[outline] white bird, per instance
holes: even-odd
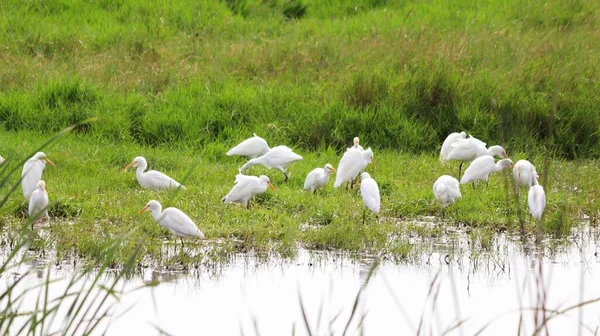
[[[467,161],[472,161],[477,158],[485,155],[498,156],[502,158],[506,158],[508,157],[504,148],[498,145],[492,146],[488,149],[485,143],[480,140],[473,137],[468,137],[470,138],[457,140],[450,144],[451,150],[448,154],[445,160],[456,160],[461,161],[459,168],[459,177],[460,179],[462,168],[462,164]]]
[[[242,156],[246,156],[251,159],[261,156],[267,153],[270,149],[267,142],[262,138],[253,133],[253,137],[247,139],[237,145],[226,153],[227,156],[238,155]]]
[[[296,161],[303,160],[302,156],[295,153],[287,146],[278,146],[271,149],[266,153],[258,158],[251,159],[240,168],[241,171],[244,171],[255,165],[259,164],[263,166],[268,169],[273,168],[280,170],[284,175],[286,181],[288,180],[287,169],[290,165]]]
[[[509,159],[505,159],[499,160],[496,164],[494,161],[494,157],[490,155],[485,155],[475,159],[466,170],[464,175],[460,181],[461,184],[483,180],[488,181],[490,173],[498,172],[506,168],[512,168],[514,163]]]
[[[380,209],[380,194],[378,185],[375,180],[371,178],[368,172],[363,172],[361,175],[360,189],[362,198],[365,205],[367,207],[378,217]],[[363,224],[364,222],[364,211],[363,213]]]
[[[528,189],[531,184],[531,173],[535,173],[537,174],[535,166],[527,160],[520,160],[513,166],[513,174],[515,182],[518,188],[522,186],[527,186]]]
[[[28,213],[30,218],[35,218],[37,222],[37,220],[43,220],[44,218],[48,218],[48,214],[47,210],[49,202],[49,198],[47,192],[45,188],[46,184],[42,179],[37,184],[37,188],[32,192],[31,197],[29,201]]]
[[[466,139],[466,135],[467,136],[465,132],[456,132],[449,134],[444,141],[441,148],[440,153],[440,161],[444,161],[448,160],[448,156],[450,152],[453,148],[451,144],[457,141],[462,139]]]
[[[433,187],[433,191],[436,198],[442,207],[442,216],[444,213],[444,208],[449,204],[454,204],[457,199],[461,197],[459,182],[456,178],[448,175],[441,175],[435,182]]]
[[[0,164],[3,164],[6,160],[1,156],[0,157]]]
[[[270,179],[266,175],[261,175],[260,177],[244,175],[240,173],[236,175],[235,184],[228,194],[221,199],[221,203],[242,203],[247,209],[250,198],[251,198],[255,195],[264,193],[268,187],[275,191],[274,186],[270,183]]]
[[[353,140],[353,146],[347,149],[355,148],[354,149],[364,150],[364,149],[359,143],[360,140],[359,137],[355,137]]]
[[[45,167],[46,163],[55,166],[55,164],[46,157],[45,153],[41,152],[37,152],[34,156],[26,161],[23,167],[21,175],[22,180],[21,183],[25,199],[29,200],[33,192],[37,187],[38,182],[41,180],[43,171]]]
[[[362,150],[351,148],[345,152],[338,166],[334,188],[337,188],[345,182],[352,182],[357,177],[359,173],[365,169],[370,161],[376,169],[372,150],[370,147],[366,150]]]
[[[316,168],[311,171],[307,176],[305,180],[304,186],[304,190],[310,189],[312,193],[316,193],[316,190],[323,187],[327,185],[331,173],[336,171],[334,167],[328,163],[322,168]]]
[[[200,231],[196,225],[184,212],[179,209],[172,207],[166,208],[163,212],[161,204],[158,201],[152,200],[148,202],[144,208],[138,210],[138,214],[147,211],[151,211],[152,216],[158,224],[166,228],[174,235],[180,238],[182,246],[182,252],[184,247],[183,238],[195,237],[204,238],[204,234]]]
[[[545,209],[546,203],[546,197],[544,189],[541,185],[538,184],[537,175],[536,171],[535,172],[530,173],[530,186],[528,194],[528,204],[531,215],[535,218],[539,220],[543,215]]]
[[[160,172],[154,170],[150,170],[144,173],[144,172],[148,166],[146,159],[142,155],[134,158],[132,162],[125,167],[124,166],[124,171],[126,171],[131,167],[137,167],[136,174],[136,178],[139,183],[143,188],[152,190],[157,191],[167,189],[175,189],[180,187],[182,189],[186,189],[184,186],[170,177]]]

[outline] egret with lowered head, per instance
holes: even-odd
[[[475,159],[471,164],[466,170],[464,175],[460,181],[461,184],[483,180],[485,180],[487,184],[489,178],[489,174],[492,173],[499,172],[506,168],[512,168],[513,166],[512,160],[508,159],[503,159],[495,163],[493,156],[488,155],[484,155]]]
[[[503,147],[497,145],[486,148],[486,144],[480,140],[470,136],[469,138],[456,140],[450,144],[452,148],[444,160],[456,160],[461,161],[459,168],[459,178],[461,177],[462,167],[462,163],[472,161],[479,157],[486,155],[494,156],[498,156],[504,159],[508,157]]]
[[[55,167],[55,164],[47,158],[45,153],[41,152],[37,152],[34,156],[26,161],[23,167],[21,175],[22,179],[21,183],[25,199],[29,200],[34,190],[36,191],[38,182],[41,180],[43,171],[47,163]]]
[[[545,209],[546,203],[546,197],[544,189],[538,182],[538,176],[535,171],[530,173],[530,186],[528,194],[528,204],[531,215],[538,220],[542,218]]]
[[[295,162],[303,159],[301,156],[293,152],[289,147],[285,146],[278,146],[271,149],[263,155],[257,158],[251,159],[241,167],[240,171],[244,171],[255,165],[259,164],[263,166],[268,169],[273,168],[280,170],[284,175],[286,181],[288,180],[287,169],[291,164]]]
[[[175,189],[177,188],[186,189],[184,186],[170,177],[160,172],[154,170],[150,170],[146,172],[144,172],[148,166],[146,159],[142,155],[134,158],[132,162],[125,167],[124,166],[124,171],[126,171],[132,167],[137,167],[136,172],[136,177],[139,183],[143,188],[152,190],[156,191],[168,189]]]
[[[138,210],[138,214],[147,211],[151,211],[152,216],[158,224],[166,228],[174,235],[180,238],[182,251],[183,252],[184,245],[182,237],[189,238],[196,237],[201,239],[205,237],[203,233],[198,228],[194,222],[182,211],[174,207],[167,208],[163,211],[160,203],[155,200],[150,200],[143,209]]]
[[[316,193],[316,190],[326,186],[329,180],[331,173],[336,171],[334,167],[328,163],[322,168],[316,168],[311,171],[307,176],[305,180],[304,186],[304,190],[311,190],[311,192]]]
[[[227,156],[237,155],[241,156],[245,156],[251,159],[261,156],[267,153],[270,149],[266,140],[260,137],[253,133],[253,137],[247,139],[237,145],[226,153]]]
[[[377,219],[380,209],[380,194],[378,185],[375,180],[371,177],[369,173],[365,172],[361,173],[360,185],[361,197],[362,197],[365,207],[370,209],[374,213]],[[363,213],[363,223],[364,225],[366,209]]]
[[[513,166],[513,174],[517,188],[520,188],[521,186],[525,186],[529,188],[531,184],[531,173],[536,173],[537,174],[535,166],[527,160],[520,160]]]
[[[457,199],[461,197],[459,182],[456,178],[448,175],[441,175],[435,182],[433,187],[433,191],[436,198],[441,205],[442,211],[442,216],[444,216],[444,208],[450,204],[454,204]]]
[[[346,182],[351,183],[357,177],[359,173],[365,169],[369,162],[372,163],[374,168],[376,168],[373,155],[373,151],[369,148],[365,150],[350,148],[344,154],[338,166],[334,188],[337,188]]]

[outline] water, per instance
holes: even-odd
[[[546,241],[543,251],[538,251],[532,245],[523,248],[519,241],[505,235],[495,236],[487,250],[460,231],[426,243],[413,262],[397,264],[383,259],[367,283],[374,258],[354,259],[342,254],[300,250],[295,260],[256,258],[247,254],[237,256],[229,263],[214,267],[186,270],[169,270],[147,267],[130,279],[119,282],[118,288],[124,291],[120,301],[110,300],[115,304],[112,318],[102,325],[110,335],[146,335],[159,334],[158,329],[170,335],[196,335],[200,334],[247,335],[308,335],[299,300],[303,303],[312,335],[342,335],[347,326],[347,334],[385,335],[414,334],[419,330],[424,334],[472,335],[482,330],[484,335],[516,334],[520,328],[523,334],[531,334],[535,329],[535,312],[531,309],[538,306],[538,288],[545,288],[547,310],[562,310],[585,300],[600,299],[600,264],[598,234],[594,230],[576,233],[566,241]],[[600,304],[593,303],[550,319],[548,328],[552,334],[592,334],[600,325]],[[67,265],[43,267],[38,264],[21,267],[37,267],[38,271],[28,276],[22,284],[22,289],[43,283],[47,270],[57,282],[52,285],[52,293],[62,293],[74,269]],[[23,309],[33,309],[37,296],[32,291],[25,300]],[[348,325],[357,295],[364,286],[353,317]],[[101,282],[109,284],[113,276],[107,275]],[[540,264],[543,276],[543,286],[539,285]],[[539,263],[538,252],[544,256]],[[144,285],[158,282],[152,287]],[[547,311],[546,317],[553,315]]]

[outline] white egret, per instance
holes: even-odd
[[[454,204],[457,199],[461,197],[459,182],[456,178],[448,175],[441,175],[435,182],[433,187],[433,191],[436,198],[441,205],[442,209],[442,217],[444,214],[444,208],[449,204]]]
[[[448,160],[448,155],[453,148],[451,144],[457,141],[462,139],[466,139],[466,135],[467,136],[465,132],[455,132],[450,134],[449,134],[444,141],[441,148],[440,153],[440,161],[444,161]]]
[[[43,171],[45,167],[46,163],[55,166],[55,164],[47,158],[45,153],[41,152],[37,152],[35,155],[26,161],[23,167],[21,176],[22,180],[21,183],[25,199],[29,200],[33,192],[37,187],[38,182],[41,180]]]
[[[328,163],[322,168],[316,168],[311,171],[307,176],[305,180],[304,186],[304,190],[310,189],[312,193],[316,193],[316,190],[323,187],[327,185],[331,173],[336,171],[334,167]]]
[[[351,148],[345,152],[338,166],[334,188],[337,188],[345,182],[351,183],[366,166],[367,166],[370,161],[376,169],[376,166],[371,148],[370,147],[366,150],[362,150]]]
[[[489,178],[490,173],[498,172],[506,168],[512,168],[513,166],[512,160],[508,159],[504,159],[500,160],[496,163],[494,161],[494,157],[490,155],[485,155],[475,159],[466,170],[464,175],[460,181],[461,184],[483,180],[487,183]]]
[[[266,175],[261,175],[260,177],[244,175],[240,173],[236,175],[235,184],[228,194],[221,199],[221,203],[240,203],[244,205],[247,209],[249,201],[254,195],[264,193],[268,187],[275,191],[274,186],[270,183],[270,179]]]
[[[367,172],[363,172],[361,175],[360,185],[361,195],[366,208],[367,207],[374,213],[377,218],[380,210],[380,194],[378,185],[374,179]],[[365,219],[365,212],[363,212],[363,224]]]
[[[271,149],[266,153],[258,158],[251,159],[240,168],[241,171],[244,171],[255,165],[259,164],[263,166],[268,169],[273,168],[280,170],[284,175],[286,181],[288,180],[287,169],[290,165],[296,161],[303,160],[302,156],[295,153],[287,146],[278,146]]]
[[[535,171],[530,173],[530,186],[528,194],[528,204],[531,215],[538,220],[542,218],[545,209],[546,203],[546,197],[544,189],[537,181],[538,176]]]
[[[166,228],[174,235],[180,238],[182,249],[182,253],[184,247],[183,238],[197,237],[201,239],[204,238],[204,234],[200,231],[196,225],[184,212],[179,209],[172,207],[166,208],[163,212],[161,204],[158,201],[150,200],[143,209],[138,210],[138,214],[147,211],[151,211],[152,216],[158,224]]]
[[[4,163],[6,161],[1,155],[0,158],[0,164]]]
[[[520,186],[525,186],[529,188],[531,184],[531,173],[535,173],[537,174],[535,166],[527,160],[520,160],[513,166],[513,174],[514,178],[517,188],[522,187]]]
[[[472,161],[477,158],[485,155],[498,156],[502,158],[506,158],[508,157],[503,147],[497,145],[486,148],[486,144],[480,140],[473,137],[468,138],[455,141],[450,144],[451,150],[447,155],[446,160],[456,160],[461,161],[459,168],[459,177],[460,179],[462,168],[462,164],[467,161]]]
[[[247,139],[237,145],[226,153],[227,156],[238,155],[242,156],[246,156],[251,159],[261,156],[267,153],[270,149],[267,142],[262,138],[253,133],[253,137]]]
[[[49,202],[49,198],[47,192],[45,188],[46,184],[42,179],[37,184],[37,188],[33,191],[29,200],[29,205],[28,210],[29,218],[34,218],[36,221],[41,220],[48,218],[48,212],[47,210]]]
[[[361,150],[365,150],[364,149],[359,143],[360,141],[359,137],[355,137],[353,140],[353,146],[349,148],[348,149],[352,148]]]
[[[132,167],[137,167],[136,172],[136,176],[137,180],[142,187],[146,189],[157,191],[167,189],[175,189],[177,188],[186,189],[184,186],[170,177],[160,172],[153,170],[148,171],[144,173],[144,172],[148,166],[146,159],[142,155],[134,158],[132,162],[125,167],[124,166],[124,171],[126,171]]]

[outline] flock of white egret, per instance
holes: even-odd
[[[487,148],[485,143],[463,132],[450,134],[443,143],[440,153],[440,161],[456,160],[461,162],[459,166],[459,180],[449,175],[440,176],[433,185],[433,192],[442,208],[442,216],[445,207],[456,202],[461,197],[460,184],[479,181],[488,181],[490,174],[508,168],[512,168],[517,187],[525,186],[529,188],[528,203],[531,215],[538,219],[542,217],[545,208],[546,200],[544,189],[538,182],[538,175],[534,166],[528,160],[520,160],[513,166],[513,162],[508,158],[505,149],[498,145]],[[266,175],[252,176],[242,174],[255,165],[278,169],[283,173],[286,181],[288,180],[287,170],[290,165],[303,158],[286,146],[269,147],[267,141],[255,134],[227,152],[227,156],[237,155],[248,157],[248,161],[239,169],[235,179],[233,188],[220,200],[224,203],[240,203],[247,207],[252,196],[266,192],[267,188],[275,189]],[[313,193],[327,185],[331,174],[336,173],[334,189],[346,184],[346,190],[356,182],[360,184],[360,192],[365,207],[378,216],[381,204],[378,183],[364,170],[370,162],[376,167],[371,148],[364,149],[359,143],[359,138],[355,137],[353,146],[345,151],[339,163],[337,171],[329,162],[322,168],[315,168],[307,175],[303,188]],[[29,217],[44,219],[48,217],[47,209],[49,201],[45,183],[41,178],[46,164],[54,165],[43,152],[39,152],[24,163],[21,178],[21,182],[24,196],[29,202]],[[151,200],[138,213],[150,211],[155,221],[180,239],[183,247],[183,237],[205,237],[192,220],[182,211],[173,207],[163,209],[159,201]],[[167,189],[186,189],[183,185],[165,174],[154,170],[146,171],[148,164],[144,157],[138,156],[123,169],[136,168],[136,179],[143,188],[156,191]],[[471,163],[461,178],[462,165],[465,161]],[[503,158],[495,163],[494,156]],[[0,156],[0,164],[5,160]]]

